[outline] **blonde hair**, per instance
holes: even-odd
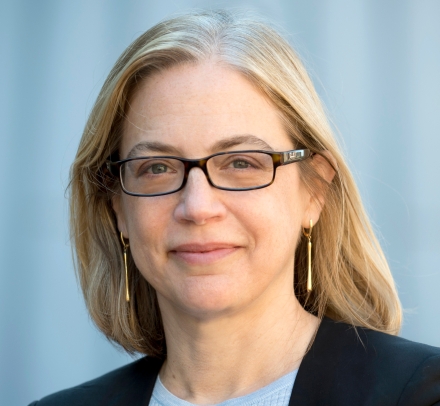
[[[295,294],[302,305],[314,314],[392,334],[397,334],[401,323],[401,307],[390,270],[364,210],[356,185],[333,136],[321,103],[303,65],[287,42],[267,24],[259,20],[222,11],[211,11],[186,14],[161,22],[136,39],[119,58],[104,84],[88,120],[71,171],[70,218],[78,275],[90,315],[98,327],[108,338],[128,351],[164,357],[166,353],[166,343],[155,291],[140,274],[130,257],[129,272],[131,302],[125,303],[125,284],[121,245],[111,200],[114,193],[121,193],[118,183],[105,169],[105,160],[118,152],[128,101],[140,82],[149,75],[180,64],[196,63],[210,59],[220,62],[241,73],[267,96],[277,108],[288,132],[296,143],[326,157],[330,152],[336,175],[331,183],[325,182],[314,169],[309,159],[300,163],[301,178],[313,195],[325,188],[326,201],[319,221],[313,231],[314,250],[313,259],[314,291],[309,295],[306,290],[307,264],[306,238],[301,239],[295,251]]]

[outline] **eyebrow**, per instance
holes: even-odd
[[[166,154],[171,154],[178,155],[179,153],[178,149],[177,149],[171,145],[160,142],[154,141],[144,141],[137,144],[132,148],[127,156],[127,159],[137,157],[139,152],[147,151],[148,152],[156,152]]]
[[[230,137],[219,141],[214,144],[212,148],[213,151],[219,151],[232,148],[238,145],[245,144],[251,144],[261,148],[267,150],[273,151],[273,148],[263,140],[253,135],[249,134],[245,134],[243,135],[239,135]]]
[[[217,141],[211,148],[213,153],[227,150],[239,145],[246,144],[254,145],[264,150],[273,151],[273,148],[263,140],[251,134],[245,134],[243,135],[238,135],[230,137]],[[137,157],[139,152],[156,152],[166,154],[180,155],[180,151],[176,148],[169,144],[156,141],[142,141],[134,146],[127,155],[127,159]]]

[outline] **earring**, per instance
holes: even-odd
[[[313,287],[312,284],[312,244],[311,239],[313,224],[313,222],[310,218],[310,225],[309,230],[307,233],[304,228],[303,233],[308,240],[307,248],[308,250],[308,267],[307,286],[307,292],[311,292]]]
[[[120,234],[120,238],[122,242],[123,246],[123,252],[125,271],[125,277],[126,297],[126,302],[129,302],[130,300],[129,290],[128,277],[127,255],[127,248],[129,247],[129,243],[125,243],[125,241],[122,232]]]

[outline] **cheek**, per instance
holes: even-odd
[[[250,193],[237,200],[233,207],[231,206],[231,212],[235,213],[242,226],[250,236],[255,246],[255,249],[260,261],[266,262],[267,261],[271,262],[276,259],[283,265],[293,257],[299,234],[301,230],[301,222],[303,209],[298,203],[293,193],[287,193],[283,190],[278,190],[274,188],[269,195],[264,189]]]
[[[155,198],[149,198],[129,197],[124,206],[124,213],[126,220],[128,236],[130,241],[130,247],[131,253],[136,264],[141,273],[146,277],[146,273],[158,267],[158,262],[163,259],[163,242],[170,224],[170,219],[172,215],[172,209],[170,199],[163,198],[159,201]]]
[[[124,203],[124,216],[126,221],[129,237],[139,239],[154,238],[155,234],[161,232],[166,226],[172,216],[173,204],[175,203],[170,200],[163,197],[140,197],[128,196]]]
[[[254,216],[259,219],[259,223],[261,227],[269,237],[268,244],[273,247],[273,251],[280,252],[281,256],[284,249],[289,255],[293,255],[301,232],[302,225],[302,221],[307,209],[307,197],[295,171],[293,175],[287,176],[283,173],[279,173],[279,182],[274,184],[270,194],[265,195],[264,209],[255,208]]]

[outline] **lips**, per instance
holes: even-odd
[[[179,260],[191,265],[206,265],[222,259],[234,253],[241,248],[233,244],[220,242],[213,242],[211,243],[189,243],[178,245],[169,251],[172,256]]]

